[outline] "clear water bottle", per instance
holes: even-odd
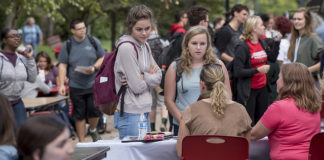
[[[148,126],[147,122],[148,122],[144,114],[145,113],[141,113],[140,118],[138,122],[138,128],[139,132],[138,139],[141,140],[145,137],[147,132]]]

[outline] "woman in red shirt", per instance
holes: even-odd
[[[256,123],[263,114],[267,108],[268,100],[267,80],[266,73],[269,71],[270,67],[267,63],[269,59],[273,63],[276,59],[278,54],[279,46],[279,42],[275,42],[270,45],[259,39],[259,37],[263,36],[265,32],[265,28],[261,19],[259,16],[250,16],[246,21],[244,25],[244,29],[242,34],[240,38],[241,42],[236,48],[235,53],[235,57],[233,63],[233,74],[234,78],[233,95],[234,100],[244,105],[252,120],[252,126]]]
[[[311,139],[314,135],[320,132],[320,118],[321,100],[319,92],[315,86],[315,82],[309,69],[304,64],[298,63],[292,63],[288,64],[284,64],[281,69],[277,83],[277,90],[279,94],[279,100],[271,104],[258,123],[253,128],[251,132],[251,139],[256,140],[264,137],[268,135],[270,144],[270,156],[272,160],[281,159],[286,159],[303,160],[308,159],[308,152]]]

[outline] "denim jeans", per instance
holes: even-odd
[[[17,104],[16,104],[12,106],[13,108],[15,118],[16,122],[18,128],[22,127],[21,126],[27,118],[27,115],[25,107],[23,101],[20,99]]]
[[[18,155],[17,150],[14,146],[6,145],[0,145],[0,159],[3,160],[16,160],[18,159]]]
[[[118,129],[119,133],[119,138],[122,139],[127,136],[138,136],[138,122],[141,114],[137,114],[129,113],[124,112],[124,113],[123,117],[120,117],[120,113],[119,111],[114,113],[114,127]],[[150,132],[150,127],[149,112],[144,113],[144,114],[147,120],[148,126],[148,130],[146,131]]]
[[[179,126],[180,125],[173,124],[174,132],[174,136],[178,136]]]

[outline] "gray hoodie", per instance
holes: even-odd
[[[32,83],[36,81],[37,73],[36,64],[34,59],[30,58],[28,59],[21,55],[16,53],[17,55],[16,66],[14,67],[7,57],[0,52],[0,92],[5,95],[6,95],[10,102],[11,101],[15,101],[21,98],[21,93],[24,87],[24,82],[27,81],[32,82]]]
[[[125,96],[124,103],[124,111],[128,113],[138,113],[151,112],[152,98],[150,91],[150,88],[155,88],[160,84],[162,76],[160,68],[155,74],[150,74],[149,71],[151,65],[157,65],[152,56],[150,48],[148,44],[141,44],[137,41],[130,35],[123,35],[117,42],[116,46],[124,41],[130,41],[134,43],[137,49],[138,53],[138,58],[137,60],[136,52],[132,44],[128,43],[124,43],[119,47],[115,63],[114,69],[115,79],[115,83],[116,91],[118,92],[121,86],[121,76],[125,74],[128,86]],[[120,109],[120,102],[117,108]],[[144,74],[144,78],[142,78],[142,74]]]

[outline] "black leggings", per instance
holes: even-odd
[[[267,86],[262,87],[264,88],[256,89],[251,89],[250,94],[246,107],[246,109],[252,121],[252,126],[254,126],[259,120],[262,116],[265,111],[267,110],[268,106],[268,93]]]

